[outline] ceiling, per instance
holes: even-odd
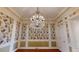
[[[53,18],[57,16],[64,8],[65,7],[39,7],[39,10],[41,14],[42,15],[47,19]],[[13,7],[12,9],[14,10],[23,17],[28,18],[29,18],[35,13],[36,9],[36,7]]]

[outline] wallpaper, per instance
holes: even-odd
[[[4,44],[10,41],[11,39],[12,31],[14,19],[11,17],[2,12],[0,12],[0,45],[3,44]]]
[[[54,24],[51,24],[50,26],[51,30],[50,28],[51,34],[51,39],[54,40],[55,40],[55,28]]]
[[[26,38],[27,32],[26,34],[27,27],[27,23],[22,23],[22,27],[21,38],[22,40],[26,39]]]
[[[19,39],[19,35],[20,27],[20,21],[17,21],[16,23],[16,27],[15,36],[15,40],[18,40]]]
[[[41,29],[36,29],[29,27],[29,40],[43,40],[41,39],[45,40],[48,40],[49,39],[48,30],[48,24],[44,24],[46,25]]]
[[[28,39],[31,40],[43,40],[41,39],[45,40],[43,39],[48,40],[49,38],[49,34],[48,23],[46,23],[44,27],[41,29],[35,29],[31,27],[28,28]],[[22,26],[22,30],[21,39],[26,39],[27,35],[27,23],[23,23]],[[54,24],[50,24],[51,37],[51,39],[55,39],[55,31]]]

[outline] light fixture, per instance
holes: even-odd
[[[31,24],[30,25],[32,28],[39,29],[43,28],[45,24],[45,18],[41,15],[38,7],[37,8],[37,9],[35,13],[31,18],[30,21],[31,19]]]

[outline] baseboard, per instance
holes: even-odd
[[[62,52],[57,49],[19,49],[15,52]]]

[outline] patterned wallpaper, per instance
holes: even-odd
[[[2,12],[0,12],[0,45],[3,44],[4,44],[10,41],[11,39],[12,31],[14,19],[11,17]]]
[[[50,29],[51,27],[51,39],[54,40],[55,38],[55,28],[54,24],[51,24]]]
[[[21,38],[22,40],[26,39],[26,38],[27,32],[26,34],[27,27],[27,23],[22,23],[22,27]]]
[[[28,39],[31,40],[42,40],[43,39],[48,40],[49,38],[49,32],[48,27],[48,23],[46,23],[44,27],[41,29],[35,29],[31,27],[29,27],[28,32]],[[21,39],[26,39],[27,35],[26,31],[27,33],[27,23],[23,23],[22,26],[22,30]],[[55,31],[54,24],[50,24],[51,37],[51,39],[55,39]]]
[[[16,27],[15,36],[15,40],[18,40],[19,39],[19,35],[20,27],[20,21],[17,21],[16,23]]]
[[[35,29],[30,27],[29,30],[29,40],[33,39],[34,40],[39,39],[37,40],[47,39],[45,40],[49,39],[48,30],[48,24],[44,24],[46,25],[41,29]]]

